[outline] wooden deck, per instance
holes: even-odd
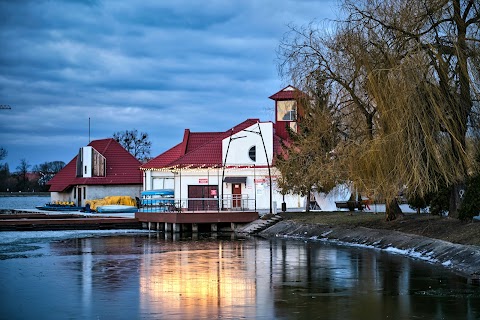
[[[175,223],[249,223],[259,218],[258,212],[248,211],[224,211],[226,212],[218,211],[202,211],[190,212],[185,212],[135,212],[135,218],[142,222],[152,222]]]
[[[72,230],[107,229],[139,229],[143,226],[137,219],[133,218],[111,217],[87,217],[80,215],[72,215],[60,214],[56,215],[52,214],[4,214],[0,215],[0,231],[24,231],[29,230],[33,231],[40,230]]]
[[[196,211],[194,212],[139,212],[135,213],[135,218],[150,229],[158,229],[156,230],[179,232],[184,231],[191,231],[195,232],[199,230],[199,225],[209,226],[209,230],[214,232],[220,230],[222,225],[228,225],[230,231],[234,231],[237,225],[243,225],[259,219],[259,216],[257,212],[249,211]]]

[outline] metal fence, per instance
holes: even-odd
[[[185,198],[177,200],[171,199],[163,201],[146,202],[139,208],[138,212],[187,212],[191,213],[197,212],[214,211],[218,212],[223,211],[256,211],[256,206],[255,199],[251,199],[244,195],[226,195],[222,198]]]

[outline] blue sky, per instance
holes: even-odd
[[[61,0],[22,0],[0,1],[0,105],[9,105],[11,110],[0,110],[0,145],[8,150],[8,157],[1,162],[7,162],[12,173],[24,158],[31,166],[48,161],[70,161],[82,146],[89,143],[89,118],[91,140],[112,137],[114,132],[136,129],[149,134],[152,143],[151,156],[156,156],[180,142],[185,128],[195,131],[224,131],[248,118],[258,118],[263,121],[273,120],[274,102],[267,97],[289,84],[288,79],[281,79],[278,74],[276,50],[290,23],[300,26],[313,21],[334,18],[338,9],[335,1],[283,0],[215,0],[209,1],[179,0],[173,1],[151,0],[141,1]]]

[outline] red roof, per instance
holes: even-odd
[[[77,155],[59,172],[47,183],[50,187],[50,192],[62,192],[75,185],[120,185],[143,184],[142,173],[140,170],[141,162],[132,155],[115,140],[111,138],[110,139],[96,140],[91,142],[88,146],[91,146],[106,158],[106,177],[94,177],[90,178],[76,177],[76,165]]]
[[[269,97],[271,99],[276,101],[283,100],[290,100],[297,99],[300,95],[304,94],[302,91],[290,85]]]
[[[192,132],[188,129],[185,130],[184,138],[182,142],[141,166],[142,169],[157,169],[178,166],[182,167],[191,166],[196,167],[207,166],[211,167],[216,166],[221,167],[223,162],[222,155],[222,140],[251,126],[259,122],[259,119],[247,119],[247,120],[224,132]],[[274,148],[280,147],[279,138],[274,136]]]

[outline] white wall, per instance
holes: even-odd
[[[226,168],[224,172],[224,177],[246,177],[246,183],[241,185],[243,198],[248,197],[249,209],[254,209],[256,204],[257,210],[269,210],[270,206],[270,184],[268,172],[268,168],[246,168],[238,169]],[[188,197],[188,185],[214,185],[218,187],[218,194],[221,195],[222,191],[222,168],[217,169],[204,170],[183,170],[174,174],[175,179],[174,186],[176,200],[182,200],[186,207],[186,200]],[[284,199],[288,208],[302,208],[305,204],[305,198],[297,195],[286,194],[284,198],[278,191],[276,184],[275,168],[271,168],[272,179],[273,183],[272,192],[272,202],[275,202],[279,212]],[[162,176],[166,176],[167,172],[160,172],[154,171],[145,175],[145,177],[151,177],[158,179]],[[227,183],[223,183],[223,194],[226,196],[232,195],[231,184]],[[146,182],[147,186],[152,182]]]
[[[81,205],[86,200],[100,199],[109,196],[129,196],[133,198],[140,197],[142,189],[142,185],[125,185],[111,186],[99,185],[97,186],[77,186],[82,188],[82,194]],[[51,192],[51,201],[72,201],[78,204],[78,199],[74,197],[74,193],[73,188],[70,192]],[[86,193],[84,200],[83,188],[85,187]],[[77,195],[78,198],[78,192]]]
[[[86,146],[87,147],[82,147],[82,177],[87,178],[93,177],[92,176],[92,160],[91,162],[92,156],[92,147]]]
[[[230,137],[226,138],[222,141],[222,162],[225,161],[225,157],[227,154],[226,165],[252,165],[263,166],[267,165],[266,154],[268,157],[268,161],[271,165],[273,154],[273,122],[263,122],[249,127],[245,130],[253,131],[254,132],[242,131],[232,135],[232,140],[230,141]],[[249,157],[249,150],[252,146],[256,146],[256,162],[252,161]],[[265,150],[263,146],[262,138],[265,144]],[[261,135],[256,133],[261,132]],[[229,143],[230,142],[230,147],[228,147]],[[228,156],[227,153],[227,148],[228,150]]]
[[[141,185],[128,185],[108,186],[104,186],[100,185],[98,186],[87,186],[86,191],[86,199],[99,199],[103,198],[107,196],[129,196],[133,198],[140,197],[141,191]]]

